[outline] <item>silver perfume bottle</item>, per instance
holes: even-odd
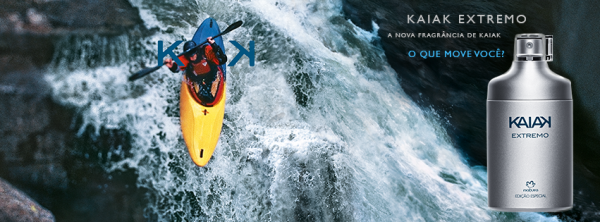
[[[488,86],[487,115],[487,156],[488,178],[488,204],[491,209],[501,211],[520,211],[553,212],[571,209],[573,201],[573,137],[571,84],[569,80],[554,73],[548,67],[548,62],[553,60],[553,39],[552,35],[534,34],[518,34],[515,39],[515,56],[511,67],[506,73],[491,80]]]

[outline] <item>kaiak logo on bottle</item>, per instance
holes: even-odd
[[[528,128],[534,128],[535,126],[539,126],[539,128],[543,128],[547,123],[549,129],[550,127],[551,129],[551,115],[546,118],[542,116],[534,117],[518,117],[518,116],[513,119],[512,117],[509,117],[509,128],[512,128],[513,125],[517,127],[517,128],[521,128],[522,126]]]

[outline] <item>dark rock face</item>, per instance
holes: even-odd
[[[81,123],[77,121],[77,111],[56,104],[51,97],[49,88],[43,79],[45,68],[55,54],[55,40],[72,35],[121,35],[132,29],[144,29],[138,11],[125,0],[94,1],[90,0],[42,1],[4,1],[0,4],[0,175],[53,212],[54,216],[37,204],[33,205],[17,199],[21,196],[0,196],[0,221],[11,221],[14,215],[20,216],[14,220],[23,221],[44,221],[42,217],[35,219],[36,215],[49,214],[48,218],[63,221],[143,221],[143,192],[136,188],[135,183],[137,177],[133,170],[111,173],[107,173],[102,166],[102,161],[95,157],[99,152],[105,152],[116,143],[127,144],[128,135],[120,131],[102,131],[103,139],[94,139],[93,133],[85,133],[80,137],[74,136]],[[4,205],[3,197],[8,201],[21,201],[19,205]]]
[[[561,1],[557,6],[557,15],[552,19],[556,26],[555,39],[559,42],[555,43],[555,57],[552,68],[555,72],[568,78],[572,83],[574,110],[574,170],[575,204],[574,208],[582,212],[575,217],[580,221],[595,221],[600,220],[598,203],[600,203],[600,102],[599,96],[600,92],[600,80],[598,72],[600,64],[597,60],[600,56],[600,20],[591,18],[600,18],[600,5],[595,1],[586,0],[577,2]]]
[[[1,3],[0,14],[3,24],[0,29],[0,31],[6,32],[10,30],[19,34],[27,32],[40,33],[65,33],[74,31],[79,32],[108,33],[117,34],[122,33],[128,29],[142,23],[137,10],[133,8],[128,1],[120,0],[107,0],[103,1],[87,0],[78,1],[72,0],[61,1],[31,0],[26,1],[5,1]]]
[[[72,118],[72,112],[66,112],[51,101],[48,87],[44,86],[42,71],[32,60],[42,63],[50,58],[44,58],[45,55],[40,55],[40,59],[28,57],[15,53],[15,57],[2,53],[0,69],[4,71],[0,76],[0,136],[0,176],[10,181],[39,201],[36,191],[27,189],[31,186],[40,187],[55,187],[65,189],[68,181],[67,176],[62,164],[66,149],[65,143],[69,138],[69,123]],[[28,38],[36,39],[28,34]],[[4,209],[10,211],[15,208]]]
[[[55,220],[53,215],[48,210],[44,208],[27,196],[27,195],[15,188],[7,182],[0,178],[0,221],[12,222],[13,221],[32,221],[47,222]]]
[[[560,218],[582,220],[597,220],[599,216],[592,213],[598,211],[597,205],[600,201],[600,163],[596,160],[600,159],[600,114],[599,110],[600,102],[594,95],[600,94],[600,81],[596,73],[600,65],[596,60],[600,57],[600,53],[597,49],[600,31],[600,23],[597,19],[600,15],[597,2],[591,1],[580,1],[576,3],[559,0],[551,1],[494,1],[490,2],[440,1],[435,2],[378,0],[366,1],[344,0],[343,10],[347,18],[362,28],[368,30],[373,30],[372,21],[380,27],[378,32],[389,63],[397,72],[403,90],[415,101],[425,109],[433,109],[439,115],[454,145],[463,155],[471,165],[486,165],[486,125],[485,120],[487,85],[489,80],[507,71],[512,63],[514,35],[520,33],[535,33],[554,34],[555,57],[549,68],[572,81],[574,101],[574,210],[558,214]],[[500,49],[505,51],[504,58],[432,58],[408,57],[409,50],[494,50]],[[491,14],[526,15],[527,19],[525,24],[478,24],[474,25],[456,24],[458,14]],[[438,39],[408,38],[387,38],[389,33],[443,33],[501,33],[501,39],[464,39],[442,38]],[[408,14],[421,15],[453,15],[452,24],[406,24]]]

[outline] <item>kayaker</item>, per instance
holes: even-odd
[[[222,72],[220,65],[227,63],[227,57],[218,44],[217,45],[211,36],[207,38],[209,44],[205,44],[186,54],[180,59],[184,64],[184,66],[177,66],[171,57],[164,60],[164,64],[174,73],[183,70],[189,85],[194,88],[200,100],[206,103],[210,103],[214,101],[217,91]],[[189,41],[184,44],[184,51],[185,51],[196,46],[195,42]],[[192,65],[187,65],[191,63]]]

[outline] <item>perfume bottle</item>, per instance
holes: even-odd
[[[488,205],[493,210],[514,212],[519,211],[553,212],[571,209],[573,200],[573,137],[571,84],[569,80],[554,73],[548,68],[548,62],[553,61],[553,35],[533,34],[516,34],[514,60],[511,67],[506,73],[491,80],[488,86],[487,111],[487,156],[488,178]]]

